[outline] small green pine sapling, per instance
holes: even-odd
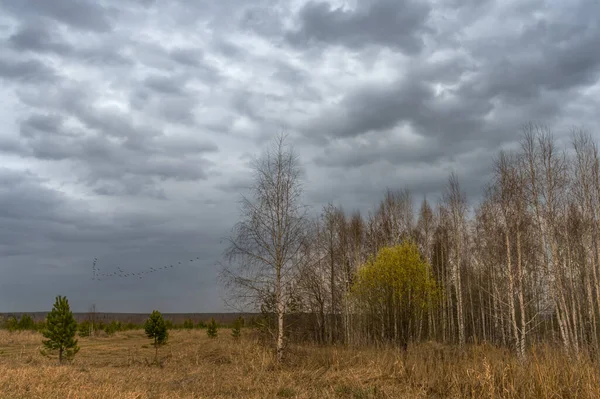
[[[52,311],[46,316],[46,327],[42,333],[47,340],[42,341],[45,349],[53,351],[58,349],[59,361],[61,364],[64,359],[71,360],[80,348],[77,346],[78,340],[74,338],[77,330],[77,324],[73,315],[70,309],[67,297],[57,296]],[[43,350],[43,354],[47,353]]]
[[[217,324],[213,317],[211,318],[207,326],[207,333],[208,337],[212,338],[216,338],[217,336]]]
[[[112,323],[107,324],[104,328],[105,333],[110,336],[114,335],[117,331],[121,331],[122,327],[120,322],[114,320],[110,322]]]
[[[241,329],[243,325],[243,319],[240,317],[239,317],[233,322],[232,334],[231,334],[234,339],[239,339],[241,335]]]
[[[166,345],[168,337],[168,332],[166,324],[164,319],[162,315],[158,310],[154,310],[150,316],[146,321],[144,325],[144,329],[147,337],[155,340],[153,344],[155,348],[155,362],[158,363],[158,350],[159,346]]]
[[[91,334],[91,322],[88,320],[84,320],[84,321],[78,324],[78,333],[79,337],[89,337]]]
[[[16,317],[11,315],[7,317],[3,324],[3,328],[11,332],[16,331],[18,328],[18,321]]]
[[[193,329],[194,325],[193,321],[189,319],[186,319],[183,324],[183,328],[186,329],[190,330]]]
[[[43,320],[37,322],[35,327],[36,331],[40,331],[40,332],[44,330],[46,326],[46,322]]]
[[[21,330],[28,330],[32,331],[35,330],[36,325],[31,316],[30,316],[26,314],[22,315],[18,323],[18,329]]]

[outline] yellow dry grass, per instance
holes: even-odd
[[[415,398],[599,398],[600,394],[598,367],[585,358],[571,359],[558,350],[545,347],[531,351],[528,361],[521,363],[507,351],[487,346],[473,346],[463,350],[431,343],[411,347],[407,353],[391,349],[357,349],[338,347],[296,346],[290,348],[289,361],[281,367],[276,367],[272,353],[247,336],[239,342],[232,341],[228,330],[221,330],[218,339],[209,339],[203,331],[171,331],[169,344],[160,351],[162,367],[150,364],[155,352],[141,331],[123,332],[111,337],[79,339],[81,350],[71,365],[58,366],[55,359],[48,359],[40,355],[41,335],[34,333],[16,333],[0,332],[0,398],[132,398]]]

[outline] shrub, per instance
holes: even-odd
[[[194,325],[193,321],[189,319],[186,319],[183,324],[183,328],[188,330],[193,329]]]

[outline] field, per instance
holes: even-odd
[[[542,347],[530,352],[528,360],[522,363],[505,350],[482,345],[469,347],[463,350],[432,343],[409,347],[407,351],[379,348],[356,349],[339,347],[291,346],[286,364],[277,367],[271,352],[257,343],[245,329],[241,341],[234,341],[224,328],[217,339],[208,338],[204,330],[171,331],[168,345],[160,349],[161,366],[152,365],[154,350],[141,331],[121,332],[111,337],[80,338],[80,353],[71,364],[59,366],[55,359],[48,359],[39,353],[41,334],[30,332],[0,332],[0,398],[45,398],[345,398],[595,398],[600,397],[598,366],[585,358],[569,359],[557,349]]]

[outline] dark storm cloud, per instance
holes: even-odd
[[[76,117],[89,128],[101,133],[106,136],[131,138],[153,136],[157,136],[161,134],[160,130],[149,125],[142,125],[134,122],[129,114],[118,109],[112,108],[100,108],[80,103],[76,103],[70,110],[72,115]]]
[[[504,99],[514,101],[528,101],[541,95],[541,91],[567,91],[581,86],[595,83],[598,79],[600,71],[600,53],[595,50],[600,39],[600,27],[596,16],[600,11],[600,4],[596,2],[578,2],[565,6],[563,12],[525,25],[520,33],[503,41],[488,43],[481,41],[474,44],[472,50],[473,55],[479,58],[481,63],[475,85],[464,89],[465,94],[473,94],[482,97],[499,96]]]
[[[50,25],[42,20],[33,20],[31,25],[24,26],[8,38],[8,43],[17,50],[27,50],[43,52],[52,52],[63,55],[73,52],[73,47],[61,40],[59,33],[51,29]]]
[[[0,303],[4,310],[46,310],[57,293],[67,294],[76,308],[84,311],[94,302],[104,311],[211,311],[223,309],[214,265],[225,246],[220,240],[238,220],[239,193],[247,194],[252,179],[247,164],[277,132],[288,132],[302,162],[306,200],[316,213],[329,201],[366,213],[379,202],[386,188],[410,188],[417,203],[425,195],[434,203],[454,170],[473,205],[489,178],[492,161],[499,148],[514,147],[522,125],[531,120],[557,128],[576,122],[594,131],[600,128],[596,113],[600,103],[599,73],[600,5],[590,0],[551,3],[539,0],[520,2],[442,0],[434,2],[375,0],[358,2],[356,9],[343,9],[331,2],[262,0],[250,3],[237,0],[182,2],[123,0],[78,1],[0,0],[0,113],[0,153],[3,163],[0,173]],[[99,267],[109,272],[119,268],[136,270],[199,258],[181,269],[142,280],[91,281],[91,259],[99,257]]]
[[[144,80],[143,84],[150,89],[157,92],[161,94],[170,95],[180,95],[184,93],[186,80],[185,78],[180,78],[173,76],[166,77],[164,76],[149,76]]]
[[[175,49],[170,51],[171,58],[176,61],[187,66],[196,67],[200,65],[200,61],[203,57],[203,53],[199,50],[195,51],[191,49]]]
[[[299,14],[300,26],[298,30],[288,33],[288,40],[295,45],[302,46],[309,46],[313,43],[323,45],[337,44],[356,49],[360,49],[370,46],[377,45],[395,48],[410,54],[419,52],[423,45],[422,34],[427,31],[426,24],[430,9],[427,3],[409,0],[379,0],[367,2],[358,2],[357,10],[345,10],[341,8],[335,8],[324,2],[311,1],[304,5]]]
[[[16,51],[25,51],[42,54],[53,54],[74,59],[78,61],[97,64],[118,65],[122,65],[131,64],[131,60],[122,55],[118,46],[104,44],[99,46],[89,45],[84,42],[77,42],[77,45],[72,44],[67,41],[64,34],[59,30],[57,24],[52,21],[46,21],[36,18],[21,26],[19,30],[8,38],[8,44]]]
[[[246,30],[250,30],[259,34],[273,37],[280,34],[283,30],[282,23],[282,15],[273,7],[267,4],[262,6],[252,6],[244,10],[244,11],[240,19],[240,27]]]
[[[412,195],[414,203],[418,204],[426,196],[432,205],[439,201],[446,187],[449,174],[454,171],[458,177],[462,190],[466,193],[469,204],[474,206],[481,197],[483,189],[490,180],[493,165],[492,160],[496,153],[494,149],[472,149],[461,154],[457,154],[450,158],[440,158],[435,162],[406,160],[403,164],[401,155],[396,159],[390,160],[384,157],[358,167],[345,168],[341,166],[329,167],[321,171],[319,176],[312,175],[313,184],[305,190],[307,198],[315,209],[320,209],[329,202],[342,206],[348,211],[360,210],[366,217],[368,212],[375,209],[387,189],[396,190],[408,189]]]
[[[146,143],[143,151],[128,148],[102,136],[78,136],[57,141],[47,136],[39,136],[27,141],[28,147],[36,157],[43,159],[72,161],[81,167],[80,172],[84,177],[84,181],[92,185],[100,184],[106,180],[120,180],[132,176],[137,176],[143,179],[156,178],[163,180],[172,179],[180,181],[206,179],[211,163],[198,156],[203,154],[201,150],[192,155],[180,154],[171,154],[161,155],[162,149],[152,142]]]
[[[565,101],[578,99],[577,89],[597,82],[600,71],[600,53],[594,50],[600,40],[600,26],[593,15],[600,13],[600,5],[578,3],[566,7],[564,13],[556,12],[537,22],[527,22],[522,30],[513,34],[509,31],[502,32],[503,40],[475,40],[465,42],[465,49],[470,52],[470,61],[462,56],[442,62],[425,59],[417,61],[401,78],[386,85],[360,87],[345,94],[339,105],[326,108],[321,115],[304,127],[306,135],[322,143],[322,133],[332,138],[349,139],[371,132],[380,132],[406,125],[413,127],[424,138],[437,138],[430,147],[411,151],[407,144],[407,154],[393,156],[389,146],[337,147],[333,142],[316,158],[321,164],[358,167],[382,159],[397,159],[392,163],[430,161],[476,149],[480,146],[491,148],[505,141],[515,140],[520,132],[520,127],[528,120],[552,122],[561,117]],[[441,93],[436,93],[436,84],[452,85]]]
[[[3,309],[18,311],[27,301],[20,298],[18,291],[11,291],[11,287],[22,287],[30,295],[35,291],[37,300],[32,301],[40,307],[28,310],[46,310],[46,304],[50,304],[57,291],[68,294],[75,309],[84,312],[94,301],[105,310],[135,311],[144,300],[131,293],[160,285],[165,294],[182,289],[195,291],[203,285],[210,291],[203,275],[210,274],[216,258],[210,248],[219,243],[216,234],[224,234],[211,218],[203,219],[209,233],[184,227],[180,215],[175,214],[158,216],[146,214],[99,215],[89,211],[83,201],[73,200],[67,195],[46,186],[47,181],[31,173],[14,171],[2,168],[0,172],[0,220],[4,228],[0,232],[0,246],[3,258],[3,266],[0,270],[0,286],[3,297]],[[121,280],[115,279],[98,282],[91,281],[91,262],[94,257],[98,257],[98,267],[109,273],[118,267],[131,271],[146,270],[150,267],[158,267],[168,263],[183,261],[177,269],[141,280]],[[176,311],[180,308],[195,311],[194,307],[180,303],[182,295],[175,295],[175,302],[163,301],[154,305],[166,311]],[[113,299],[106,302],[107,291]],[[187,216],[188,221],[195,220],[194,216]],[[188,261],[193,258],[195,263]]]
[[[39,84],[40,83],[51,83],[56,82],[59,78],[59,76],[54,69],[43,63],[35,59],[17,60],[2,57],[0,60],[0,78],[1,78],[11,81],[17,81],[21,83]]]
[[[194,126],[196,121],[192,111],[193,109],[193,103],[188,99],[165,99],[158,102],[158,104],[160,111],[160,115],[163,116],[165,120],[172,123],[185,125]]]
[[[205,55],[205,49],[200,47],[190,46],[176,46],[172,47],[144,38],[144,41],[129,43],[130,46],[134,46],[136,55],[136,62],[144,65],[154,71],[158,71],[160,74],[151,73],[147,78],[151,81],[154,79],[173,79],[178,78],[198,80],[210,85],[215,84],[221,80],[222,76],[218,66],[213,65],[211,61]]]
[[[231,195],[236,195],[241,193],[247,195],[252,183],[253,176],[249,174],[245,176],[238,176],[234,178],[231,178],[226,181],[218,183],[216,186],[219,189]]]
[[[427,137],[437,137],[441,140],[455,140],[459,137],[466,139],[475,132],[483,128],[484,124],[483,119],[492,108],[491,103],[482,99],[465,97],[444,101],[436,97],[433,88],[416,76],[408,76],[400,81],[381,87],[373,86],[361,88],[346,95],[339,106],[324,111],[322,115],[308,124],[305,130],[309,136],[316,134],[316,139],[321,140],[323,135],[332,137],[351,138],[373,131],[382,131],[392,129],[402,123],[408,124]]]
[[[150,193],[154,196],[164,197],[164,193],[152,187],[154,178],[161,180],[172,179],[179,181],[207,179],[212,163],[203,158],[204,154],[218,151],[218,147],[210,141],[191,137],[168,139],[162,130],[147,123],[140,124],[133,121],[131,115],[114,108],[102,108],[92,105],[93,97],[77,90],[63,90],[54,97],[50,92],[44,101],[37,102],[32,98],[32,104],[42,108],[50,107],[53,113],[36,113],[21,122],[21,135],[24,141],[23,154],[46,160],[71,161],[78,165],[82,180],[94,187],[98,193],[105,195],[114,194]],[[65,115],[76,119],[88,129],[87,133],[78,128],[70,128],[64,125]],[[175,112],[180,109],[184,112],[181,117],[185,119],[187,110],[183,104],[176,103]],[[127,184],[123,184],[122,179],[129,179]],[[168,112],[168,108],[164,107],[162,112]],[[173,119],[179,116],[175,113]]]
[[[36,113],[29,116],[26,120],[22,122],[21,127],[20,134],[25,137],[33,137],[40,134],[51,136],[54,135],[63,135],[62,129],[64,120],[59,114],[40,114]]]
[[[17,1],[9,0],[0,0],[0,8],[11,13],[19,18],[44,17],[56,20],[80,30],[87,31],[105,32],[111,29],[110,16],[111,12],[94,1],[80,0],[75,1],[67,0],[54,0],[50,1],[42,0],[21,0]]]
[[[143,178],[140,176],[124,176],[117,181],[106,182],[98,183],[93,191],[99,195],[108,196],[137,196],[141,195],[146,197],[155,199],[166,200],[167,198],[166,192],[162,189],[155,187],[154,181],[150,178]]]
[[[244,59],[248,56],[248,52],[240,46],[226,39],[220,38],[221,39],[216,39],[212,45],[212,50],[218,53],[226,56],[231,58],[240,59]]]
[[[4,222],[5,232],[16,232],[5,223],[11,223],[11,226],[18,226],[23,222],[22,227],[30,227],[32,223],[41,222],[45,226],[76,225],[81,221],[80,217],[85,214],[85,208],[69,200],[66,195],[45,186],[47,181],[30,172],[20,172],[0,167],[0,217]],[[32,238],[36,236],[36,231],[30,231]],[[21,245],[29,245],[24,240]]]

